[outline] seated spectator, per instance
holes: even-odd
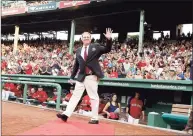
[[[79,106],[78,104],[78,111],[77,109],[78,113],[86,115],[91,115],[91,104],[90,99],[88,95],[85,95],[82,99],[81,103],[80,104]]]
[[[141,117],[142,120],[144,120],[144,106],[143,102],[140,98],[140,93],[136,92],[135,95],[135,97],[131,97],[128,103],[128,105],[126,109],[126,113],[128,114],[128,122],[132,124],[138,124]]]
[[[55,55],[54,58],[52,59],[54,59],[52,64],[51,65],[52,71],[52,75],[57,76],[61,68],[59,62],[58,63],[57,59]]]
[[[117,69],[116,67],[113,67],[110,73],[110,76],[108,77],[113,78],[118,78],[118,74]]]
[[[11,83],[5,83],[3,88],[2,91],[2,100],[8,100],[10,96],[15,96],[15,95],[14,91],[16,87],[15,84]]]
[[[126,76],[127,77],[125,78],[134,79],[134,76],[131,71],[129,71]]]
[[[133,62],[130,62],[129,73],[130,71],[132,75],[136,74],[136,67]]]
[[[109,78],[110,74],[109,69],[108,71],[105,67],[104,72],[104,76],[105,78]]]
[[[22,85],[20,84],[16,86],[17,87],[13,89],[13,91],[16,97],[22,97],[23,93],[22,95],[23,92],[22,87]]]
[[[184,74],[181,68],[177,68],[176,71],[177,78],[180,80],[184,80]]]
[[[40,69],[40,74],[43,75],[52,75],[52,70],[49,64],[50,63],[45,63]]]
[[[139,70],[138,69],[135,76],[134,74],[134,79],[143,79],[143,75],[141,71]]]
[[[47,94],[43,89],[41,86],[39,86],[37,91],[34,93],[33,94],[33,98],[38,101],[36,102],[42,104],[44,101],[45,103],[48,97]]]
[[[129,60],[130,59],[126,58],[124,63],[123,64],[126,74],[127,73],[129,72],[130,65]]]
[[[166,80],[165,72],[162,72],[159,77],[158,79],[161,80]]]
[[[118,74],[118,78],[125,78],[125,70],[123,66],[123,63],[119,63],[121,64],[119,65],[117,71]]]
[[[191,80],[190,77],[190,71],[186,71],[184,74],[184,80]]]
[[[144,57],[142,57],[140,61],[139,61],[137,65],[140,70],[143,70],[146,66],[147,65]]]
[[[36,67],[33,68],[33,75],[39,75],[40,73],[39,74],[40,69],[40,65],[38,64],[34,66]]]
[[[32,98],[33,96],[33,95],[36,91],[34,87],[29,87],[27,93],[27,98],[30,99],[34,99]]]
[[[70,91],[65,97],[62,101],[62,104],[67,105],[73,93],[74,89],[74,87],[70,87]]]
[[[164,62],[162,57],[160,57],[158,63],[157,62],[158,66],[157,76],[159,76],[163,70],[163,69],[165,66]]]
[[[155,77],[153,70],[148,70],[150,71],[145,71],[145,79],[155,79],[156,75]]]
[[[30,60],[26,66],[25,64],[24,71],[25,69],[24,73],[28,75],[32,75],[33,71],[33,70]]]
[[[167,80],[178,80],[179,79],[176,74],[176,69],[174,68],[170,68],[169,75],[167,78]]]
[[[114,92],[111,97],[111,99],[105,106],[103,110],[103,112],[107,114],[107,118],[112,119],[118,120],[119,118],[120,108],[121,110],[120,106],[121,107],[119,102],[118,101],[117,96]]]
[[[53,90],[53,96],[48,98],[47,101],[50,103],[56,103],[57,101],[57,89],[55,87]]]

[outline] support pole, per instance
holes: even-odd
[[[25,104],[26,103],[27,95],[28,85],[26,84],[24,85],[23,98],[23,103]]]
[[[14,39],[14,43],[13,54],[16,54],[18,42],[19,34],[19,26],[15,26],[15,32]]]
[[[72,54],[73,52],[74,47],[74,43],[75,29],[75,20],[72,20],[71,25],[71,29],[70,42],[69,54]],[[68,34],[69,34],[69,33],[68,32]]]
[[[143,9],[140,13],[140,21],[139,32],[139,36],[138,49],[138,53],[142,52],[143,46],[144,32],[144,24],[145,12]]]

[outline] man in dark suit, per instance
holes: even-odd
[[[98,60],[102,54],[107,53],[111,51],[112,43],[112,32],[113,32],[110,28],[106,28],[106,33],[104,33],[104,35],[107,39],[105,47],[99,44],[93,43],[95,44],[91,44],[91,35],[89,32],[85,32],[82,34],[82,38],[83,46],[77,49],[76,53],[76,57],[74,65],[72,75],[71,73],[71,78],[69,81],[69,83],[73,84],[73,81],[79,69],[79,71],[75,87],[75,89],[66,109],[67,110],[62,113],[58,113],[57,116],[59,118],[66,122],[69,116],[70,117],[71,116],[81,97],[85,89],[90,98],[92,110],[92,117],[90,121],[88,122],[91,124],[97,124],[99,123],[98,118],[99,100],[98,91],[98,87],[99,79],[104,77],[103,73],[99,64]]]

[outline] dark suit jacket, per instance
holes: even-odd
[[[82,47],[78,48],[76,52],[76,57],[75,62],[74,64],[72,73],[70,78],[73,79],[74,79],[77,73],[78,69],[80,69],[77,79],[77,81],[82,82],[84,81],[86,75],[85,72],[85,68],[86,66],[91,70],[93,74],[100,78],[103,78],[104,76],[100,66],[98,60],[102,54],[110,52],[112,47],[112,40],[107,40],[106,45],[104,46],[101,45],[96,43],[89,45],[88,54],[87,60],[85,62],[83,57],[82,59],[81,53]]]

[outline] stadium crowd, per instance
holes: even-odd
[[[103,55],[99,58],[100,64],[106,78],[121,78],[136,79],[171,80],[190,80],[190,76],[191,70],[190,68],[192,56],[192,40],[184,40],[180,39],[182,40],[176,41],[161,40],[157,41],[145,42],[144,45],[143,52],[137,54],[137,50],[138,42],[135,40],[127,40],[126,42],[122,43],[115,41],[114,42],[112,51],[110,53]],[[69,48],[67,43],[64,41],[57,40],[46,38],[43,39],[39,39],[28,41],[20,41],[18,45],[18,49],[16,53],[17,54],[13,54],[13,42],[7,41],[2,41],[2,61],[1,59],[2,74],[18,74],[41,75],[66,76],[70,76],[75,56],[68,53]],[[75,44],[74,53],[81,44],[82,43],[77,41]],[[94,42],[98,42],[100,41],[91,40]]]
[[[23,8],[27,6],[36,6],[41,5],[48,4],[52,2],[56,2],[54,1],[29,1],[21,0],[19,1],[2,1],[2,10],[7,9],[8,9]]]
[[[181,37],[180,40],[175,41],[165,40],[161,39],[157,41],[145,42],[144,45],[143,52],[137,54],[138,41],[135,39],[126,40],[123,44],[116,41],[113,42],[113,48],[110,53],[103,55],[99,58],[101,67],[106,78],[118,78],[164,80],[191,80],[190,73],[191,73],[192,53],[192,43],[191,38],[185,38]],[[13,41],[2,41],[1,50],[2,48],[2,58],[1,62],[2,74],[16,74],[39,75],[68,76],[70,76],[75,56],[68,53],[69,48],[67,42],[54,39],[45,38],[43,39],[39,39],[27,41],[19,41],[18,48],[15,54],[13,52]],[[125,121],[134,124],[142,123],[146,118],[144,111],[145,109],[145,102],[140,97],[140,93],[136,92],[127,102],[127,106],[126,109],[122,109],[116,94],[109,94],[109,93],[100,95],[99,113],[101,117],[117,120]],[[50,95],[48,90],[40,86],[36,88],[31,85],[28,89],[28,94],[27,104],[37,104],[41,106],[55,105],[57,100],[57,91],[54,87]],[[22,100],[23,87],[24,86],[6,82],[2,90],[2,100],[8,100],[12,97],[16,97]],[[75,112],[86,115],[91,115],[91,105],[89,95],[84,95],[75,110]],[[61,97],[61,103],[63,106],[64,110],[73,93],[73,88],[71,87],[69,91]],[[74,52],[80,47],[81,43],[80,41],[76,41],[74,45]],[[92,42],[100,42],[96,40],[93,39]],[[137,104],[140,106],[132,106]]]

